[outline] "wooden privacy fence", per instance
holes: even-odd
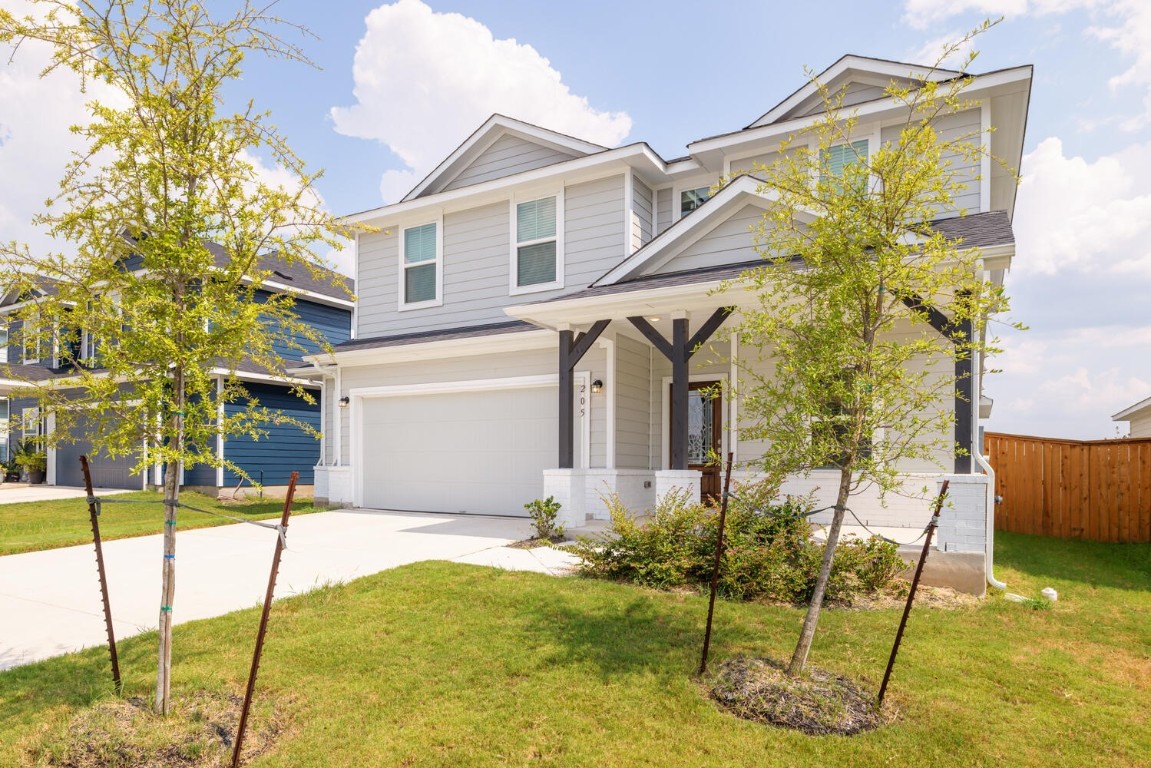
[[[996,473],[995,494],[1002,499],[995,510],[995,529],[1030,534],[1111,542],[1151,542],[1151,438],[1084,441],[1041,438],[989,432],[985,434],[985,455]]]

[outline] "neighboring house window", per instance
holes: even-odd
[[[823,152],[821,165],[824,182],[828,177],[836,179],[841,178],[844,174],[844,170],[850,165],[860,163],[867,163],[869,146],[868,140],[864,139],[846,144],[834,145]]]
[[[20,334],[22,342],[22,363],[31,364],[39,363],[45,354],[45,345],[38,327],[39,317],[34,315],[26,318],[20,330]]]
[[[685,190],[680,193],[680,218],[682,218],[703,205],[710,198],[710,187],[702,187],[697,189]]]
[[[440,225],[434,222],[428,224],[402,229],[401,292],[400,309],[443,304],[440,293],[442,283],[440,235]]]
[[[4,363],[8,362],[8,331],[6,325],[0,325],[0,363]],[[7,411],[5,410],[5,418],[7,418]]]
[[[6,461],[9,455],[8,445],[9,435],[9,411],[10,405],[7,399],[0,398],[0,460]]]
[[[27,439],[37,438],[40,434],[40,427],[39,408],[33,407],[22,409],[21,424],[22,438]]]
[[[562,267],[562,250],[558,234],[561,220],[561,203],[558,195],[514,204],[514,226],[515,236],[513,260],[513,284],[516,289],[541,289],[545,287],[554,287],[561,283]]]

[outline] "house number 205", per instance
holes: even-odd
[[[579,415],[581,418],[585,416],[586,412],[586,396],[587,384],[581,384],[579,388],[580,395],[578,403],[579,405]]]

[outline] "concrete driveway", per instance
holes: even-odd
[[[504,545],[529,537],[530,520],[520,519],[353,510],[344,510],[303,515],[291,521],[276,590],[276,598],[297,594],[323,584],[349,580],[408,563],[426,560],[441,560],[558,574],[566,573],[575,559],[554,549],[519,550]],[[0,670],[106,642],[93,546],[88,545],[0,557]],[[254,606],[263,599],[276,538],[274,531],[250,525],[239,524],[180,532],[177,536],[177,589],[173,614],[175,623],[207,618]],[[106,542],[104,548],[115,631],[118,640],[157,627],[163,538],[157,535]]]

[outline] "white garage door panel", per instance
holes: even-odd
[[[544,469],[556,467],[558,432],[555,386],[530,388],[368,398],[363,399],[361,422],[363,441],[363,505],[369,508],[510,515],[526,515],[523,504],[542,495]]]

